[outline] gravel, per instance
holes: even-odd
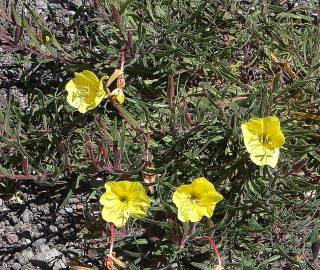
[[[35,184],[21,184],[16,192],[20,194],[23,199],[18,203],[12,198],[1,199],[0,210],[0,270],[19,269],[25,269],[29,270],[38,269],[48,269],[59,270],[66,269],[71,261],[77,261],[81,265],[85,265],[91,261],[95,261],[95,265],[99,267],[102,263],[103,254],[97,252],[93,249],[88,248],[85,241],[86,235],[82,230],[83,224],[89,222],[85,218],[84,212],[89,211],[85,207],[78,211],[75,206],[80,203],[86,207],[88,194],[83,191],[80,191],[72,196],[64,208],[58,209],[63,197],[58,200],[52,200],[51,194],[56,191],[49,189],[45,189]],[[95,219],[93,222],[97,224],[101,223],[101,228],[104,226],[98,214],[93,217],[91,212],[90,217]],[[7,208],[9,211],[2,211]],[[94,205],[98,204],[97,200]]]

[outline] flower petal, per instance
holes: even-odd
[[[99,80],[98,78],[92,71],[88,70],[85,70],[80,73],[76,73],[76,77],[79,77],[92,87],[93,89],[98,90],[97,85],[99,84]]]
[[[102,212],[102,216],[104,220],[108,222],[112,222],[115,226],[119,228],[124,226],[127,221],[128,221],[129,217],[128,211],[127,213],[124,208],[121,204],[116,204],[115,207],[103,207]]]
[[[204,214],[202,208],[196,205],[196,204],[191,203],[185,205],[179,209],[185,221],[197,222],[200,221]]]
[[[181,185],[181,186],[177,188],[173,195],[172,199],[175,204],[177,207],[185,205],[185,204],[189,199],[192,189],[190,185]]]
[[[279,155],[280,151],[279,148],[278,148],[271,150],[261,147],[257,147],[250,155],[251,160],[257,165],[261,166],[268,165],[272,167],[273,168],[275,168],[278,162]]]
[[[273,149],[281,147],[284,144],[285,140],[285,139],[280,127],[280,122],[278,118],[273,116],[269,117],[263,118],[263,133],[268,136],[269,136],[270,144],[270,149]]]

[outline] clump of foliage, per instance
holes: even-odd
[[[130,240],[116,239],[114,249],[128,264],[130,269],[210,269],[215,259],[205,241],[182,241],[189,237],[213,236],[223,259],[225,269],[269,269],[279,262],[293,269],[314,269],[319,233],[319,174],[320,154],[319,149],[320,91],[320,28],[317,24],[317,1],[299,5],[284,5],[279,1],[216,1],[195,1],[96,1],[91,5],[81,5],[63,30],[52,24],[48,26],[35,11],[30,3],[20,2],[11,6],[12,19],[0,22],[7,31],[2,33],[1,47],[7,53],[11,52],[17,64],[21,65],[22,75],[11,83],[23,89],[27,99],[26,107],[13,95],[0,113],[0,167],[2,193],[13,192],[13,181],[30,179],[41,185],[53,185],[62,179],[66,182],[67,196],[61,200],[61,207],[81,185],[89,185],[90,200],[96,203],[104,190],[87,184],[99,177],[111,181],[127,179],[148,182],[153,199],[148,216],[141,221],[129,221],[125,228]],[[92,69],[99,78],[120,67],[121,48],[126,48],[124,104],[104,103],[82,115],[67,103],[65,86],[75,72]],[[216,208],[212,219],[204,220],[194,229],[178,221],[172,199],[175,188],[197,177],[204,177],[210,180],[224,197]],[[241,129],[241,125],[253,117],[278,116],[285,139],[276,168],[260,167],[252,163],[244,145]],[[97,250],[103,256],[105,250]]]

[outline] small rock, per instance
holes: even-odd
[[[29,239],[25,239],[26,246],[27,245],[29,245],[32,241]]]
[[[30,203],[29,207],[33,213],[39,212],[38,211],[38,209],[35,203]]]
[[[30,222],[32,213],[27,209],[26,209],[21,216],[22,221],[26,223]]]
[[[14,244],[18,242],[19,240],[18,236],[16,234],[12,233],[10,235],[9,233],[6,237],[7,243],[10,244]]]
[[[50,252],[50,248],[47,244],[43,244],[45,245],[42,245],[38,247],[35,249],[35,253],[37,254],[36,256],[40,254],[40,253],[45,254],[49,252]],[[37,256],[40,257],[42,256]]]
[[[31,236],[33,239],[37,239],[41,237],[43,237],[43,233],[38,230],[34,229],[36,230],[34,230],[31,232]]]
[[[1,206],[1,209],[0,209],[2,213],[9,212],[10,212],[10,208],[9,208],[5,205]],[[1,95],[1,91],[0,93]],[[1,103],[0,105],[1,107]]]
[[[12,225],[16,225],[19,221],[19,220],[16,216],[12,216],[10,219],[11,226]]]
[[[64,208],[60,208],[62,209],[59,209],[58,214],[63,215],[65,215],[66,212]],[[58,215],[57,219],[60,218],[61,219],[60,215],[59,217]]]
[[[54,225],[50,225],[49,228],[50,233],[57,233],[58,232],[58,228]]]
[[[20,254],[17,260],[18,260],[18,261],[21,265],[25,265],[29,263],[32,258],[34,257],[34,252],[33,254],[32,250],[26,250],[24,251],[23,251],[21,255]]]
[[[3,238],[5,237],[0,237],[0,247],[4,247],[6,245]]]
[[[67,213],[72,213],[73,211],[74,210],[70,207],[66,207],[65,210]]]
[[[52,269],[55,270],[65,269],[66,267],[66,262],[62,259],[58,259],[60,260],[57,260],[54,264]]]
[[[22,226],[23,228],[23,223],[19,221],[15,226],[14,224],[14,232],[19,233],[20,233],[21,229]]]
[[[5,229],[6,231],[5,226],[5,222],[1,221],[0,224],[0,235],[4,235]]]
[[[15,264],[12,264],[11,268],[14,270],[20,270],[21,268],[21,264],[17,263],[13,263]]]
[[[68,13],[68,17],[69,15],[71,17],[75,15],[75,11],[68,11],[67,15]]]
[[[6,231],[9,232],[14,232],[15,230],[13,226],[9,225],[5,222],[6,224]]]
[[[7,211],[11,211],[10,210],[4,203],[1,207],[1,212],[3,213]],[[1,96],[1,91],[0,94]],[[0,105],[1,107],[1,103]]]
[[[44,238],[40,238],[38,239],[34,242],[32,244],[33,247],[37,247],[41,246],[46,243],[46,239]]]
[[[50,211],[49,206],[50,205],[46,204],[43,206],[46,207],[42,209],[43,213],[43,214],[48,215],[50,215]]]

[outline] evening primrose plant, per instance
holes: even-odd
[[[116,258],[115,252],[113,252],[113,247],[115,240],[115,227],[120,228],[124,227],[129,218],[135,218],[137,219],[145,217],[150,206],[150,198],[146,194],[144,189],[141,183],[134,181],[123,180],[121,181],[110,181],[105,184],[105,192],[101,196],[99,200],[100,204],[103,206],[102,211],[102,218],[107,222],[111,223],[110,230],[111,236],[109,252],[106,257],[105,262],[107,269],[113,269],[113,262],[115,262],[123,268],[127,267],[121,261]]]
[[[33,44],[34,32],[42,31],[47,22],[25,9],[21,12],[20,5],[10,5],[10,21],[1,16],[2,24],[10,24],[1,47],[10,59],[0,76],[6,91],[0,106],[6,105],[0,113],[0,177],[7,193],[15,188],[38,192],[32,185],[39,183],[41,190],[48,187],[47,195],[63,208],[71,196],[83,193],[84,219],[78,221],[88,226],[78,233],[76,241],[86,244],[78,262],[84,266],[89,260],[102,270],[102,258],[113,242],[118,259],[122,257],[128,269],[210,269],[214,259],[202,238],[211,237],[218,242],[225,269],[274,269],[278,267],[311,269],[308,265],[316,261],[310,254],[317,254],[319,223],[317,217],[320,196],[319,108],[320,67],[319,35],[316,24],[317,1],[294,1],[302,3],[290,8],[285,1],[264,1],[263,6],[256,1],[96,1],[97,5],[79,5],[74,17],[64,21],[68,34],[66,39],[56,27],[50,33],[51,43]],[[129,207],[129,200],[104,189],[100,211],[91,211],[90,205],[99,206],[101,178],[116,181],[122,180],[141,183],[152,202],[147,210],[146,199],[141,207]],[[225,198],[217,203],[219,196],[192,179],[204,176]],[[129,59],[124,70],[120,55],[122,45]],[[148,211],[143,220],[135,209]],[[304,254],[304,263],[294,258]],[[127,103],[123,95],[131,97]]]
[[[213,184],[204,177],[200,177],[193,180],[191,184],[182,185],[178,187],[174,193],[173,192],[172,200],[178,209],[178,219],[185,223],[191,222],[191,226],[195,232],[196,228],[196,223],[200,221],[204,217],[211,218],[217,203],[223,200],[223,196],[217,192]],[[213,269],[223,269],[222,264],[221,258],[217,248],[214,242],[211,237],[207,236],[203,236],[192,239],[195,240],[208,240],[216,256],[217,260],[217,265],[215,265]],[[187,239],[182,239],[182,246],[186,240]]]
[[[113,244],[115,240],[115,233],[114,226],[118,228],[123,228],[130,218],[140,219],[145,217],[150,206],[150,199],[146,194],[142,184],[138,182],[126,180],[120,181],[110,181],[105,184],[106,191],[101,196],[99,202],[103,207],[101,212],[103,220],[111,224],[111,243],[109,251],[109,256],[114,259],[113,250]],[[75,73],[75,78],[69,81],[66,87],[68,94],[67,99],[70,105],[77,108],[82,114],[98,106],[104,98],[110,98],[112,102],[120,104],[124,103],[124,95],[123,90],[125,83],[123,72],[123,65],[120,69],[116,69],[110,77],[104,75],[100,80],[92,71],[86,70],[79,73]],[[250,155],[251,160],[256,164],[261,166],[268,165],[274,168],[277,164],[279,156],[280,148],[284,143],[285,139],[280,127],[280,121],[276,116],[261,118],[252,118],[247,122],[243,123],[241,126],[245,146]],[[190,223],[196,230],[196,225],[204,217],[211,218],[217,203],[223,200],[223,196],[217,192],[213,184],[204,177],[200,177],[193,180],[191,184],[180,185],[173,194],[172,200],[178,210],[177,219],[184,223]],[[209,240],[218,262],[218,266],[222,267],[220,255],[212,239],[208,236],[200,236],[192,240]],[[109,87],[115,79],[117,88],[110,92]],[[187,239],[187,238],[182,241],[182,246]]]

